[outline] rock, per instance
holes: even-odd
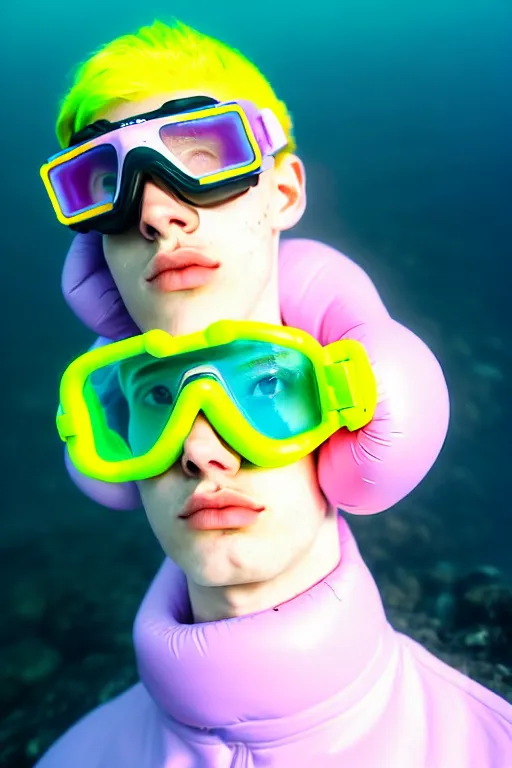
[[[497,568],[488,565],[484,565],[474,569],[457,580],[455,587],[458,592],[463,593],[473,587],[501,582],[502,578],[502,574]]]
[[[512,643],[512,589],[504,585],[491,583],[470,587],[462,596],[457,611],[458,626],[466,626],[480,622],[484,622],[501,627],[505,633],[509,635]]]
[[[20,682],[26,684],[31,684],[45,679],[52,675],[61,663],[61,658],[58,652],[35,638],[30,638],[3,649],[0,671],[0,679]]]
[[[468,647],[484,647],[488,645],[489,641],[489,630],[485,627],[483,627],[478,630],[474,632],[467,634],[464,638],[464,644]]]
[[[421,595],[421,588],[419,580],[412,573],[401,568],[396,568],[391,576],[380,579],[379,587],[385,605],[407,611],[413,611],[419,602]]]
[[[438,561],[428,575],[432,580],[432,581],[443,587],[447,587],[451,586],[456,582],[458,575],[458,571],[455,565],[448,561]]]
[[[449,592],[442,592],[437,598],[434,603],[434,608],[435,614],[441,621],[443,625],[448,626],[452,624],[456,610],[456,603],[454,595]]]

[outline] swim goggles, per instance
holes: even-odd
[[[99,120],[73,135],[70,147],[51,157],[39,171],[59,222],[77,231],[86,232],[92,229],[105,234],[122,233],[139,220],[143,183],[149,177],[157,177],[179,197],[190,204],[202,206],[223,202],[246,191],[258,183],[259,174],[273,165],[275,154],[286,146],[287,138],[277,118],[270,109],[259,110],[249,101],[218,102],[210,97],[200,96],[169,101],[157,110],[112,123],[107,120]]]
[[[256,322],[223,320],[210,325],[206,330],[175,338],[158,329],[89,351],[73,361],[62,376],[57,427],[61,439],[66,442],[73,465],[85,475],[111,483],[146,479],[165,472],[178,459],[198,413],[202,412],[221,438],[247,461],[259,467],[279,467],[298,460],[313,451],[341,427],[353,431],[369,423],[376,407],[376,383],[365,348],[355,340],[340,340],[324,347],[302,330]],[[111,408],[113,382],[120,396]]]

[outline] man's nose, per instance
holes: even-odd
[[[241,457],[226,445],[217,434],[207,420],[200,413],[184,443],[181,463],[184,473],[190,477],[198,478],[221,473],[231,477],[236,475],[241,465]]]
[[[145,183],[142,197],[139,230],[144,238],[150,240],[166,239],[174,227],[187,232],[193,232],[199,224],[199,216],[197,210],[193,207],[180,200],[170,190],[166,190],[153,181],[149,180]]]

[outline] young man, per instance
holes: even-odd
[[[224,766],[328,767],[389,765],[398,768],[474,768],[507,766],[512,760],[512,712],[505,702],[445,665],[388,625],[375,584],[361,559],[346,523],[326,501],[319,484],[314,453],[278,469],[250,467],[203,415],[197,416],[184,440],[179,460],[167,469],[138,480],[138,489],[149,521],[167,557],[138,612],[134,640],[141,683],[86,717],[59,741],[39,763],[40,768]],[[289,153],[273,167],[259,173],[257,184],[212,207],[193,202],[191,192],[161,181],[157,173],[143,183],[134,222],[122,232],[104,234],[103,245],[108,267],[132,319],[142,331],[159,327],[175,335],[199,330],[222,317],[280,323],[276,269],[279,232],[297,221],[305,205],[302,165]],[[130,79],[125,67],[119,80],[100,54],[83,69],[77,82],[98,83],[107,70],[118,104],[105,93],[93,101],[77,86],[63,106],[60,133],[65,145],[71,134],[100,118],[135,124],[166,101],[203,95],[226,100],[235,94],[222,92],[225,68],[209,81],[191,67],[183,71],[199,79],[178,90],[164,87],[173,77],[162,68],[160,81],[152,82],[153,94],[121,90]],[[380,386],[382,374],[399,381],[397,349],[387,358],[381,346],[372,360]],[[237,97],[258,100],[257,88],[245,70],[237,83]],[[207,132],[195,162],[208,163],[216,137]],[[172,151],[184,165],[191,135],[182,135]],[[196,528],[193,513],[209,504],[209,528]],[[98,165],[100,190],[108,190],[108,169]],[[210,509],[227,504],[236,508],[217,519]],[[208,59],[203,39],[190,62]],[[410,406],[403,387],[398,387],[401,412]],[[141,47],[151,34],[146,29],[132,44]],[[141,63],[134,49],[132,60],[142,80]],[[410,359],[403,380],[409,381],[415,368]],[[385,412],[391,405],[380,391],[379,403]],[[225,517],[239,515],[234,528]],[[126,54],[126,39],[117,51]],[[179,268],[196,270],[177,275]]]
[[[119,126],[138,121],[138,128],[151,125],[147,118],[194,112],[205,116],[193,122],[160,127],[159,140],[190,175],[208,176],[252,149],[241,145],[241,117],[235,112],[209,116],[216,102],[225,102],[233,98],[273,110],[271,118],[263,126],[258,112],[248,117],[255,136],[264,131],[273,131],[272,146],[260,141],[266,171],[245,177],[248,184],[226,178],[191,191],[176,176],[162,180],[157,161],[147,170],[152,158],[132,152],[133,165],[145,167],[145,182],[141,190],[124,190],[126,199],[138,197],[130,220],[113,226],[105,214],[86,220],[89,229],[103,231],[103,251],[110,271],[133,320],[142,331],[160,327],[174,334],[187,333],[225,316],[281,323],[277,295],[277,257],[280,232],[293,227],[302,216],[306,204],[304,166],[294,152],[290,116],[255,67],[238,54],[203,36],[179,25],[172,29],[157,23],[150,28],[113,42],[99,55],[88,61],[78,73],[75,84],[63,102],[57,126],[58,137],[64,146],[75,145],[90,137],[89,124],[107,120]],[[104,201],[114,174],[110,159],[99,150],[97,164],[87,181],[90,201]],[[83,164],[75,171],[72,164],[68,175],[83,173]],[[149,133],[143,140],[149,146],[156,140]],[[170,183],[179,193],[169,196]],[[243,172],[250,174],[251,157]],[[108,55],[108,72],[101,70]],[[124,143],[123,151],[134,149]]]
[[[60,222],[89,233],[77,235],[68,255],[63,276],[64,294],[75,312],[95,331],[112,339],[159,327],[176,335],[201,328],[220,318],[264,320],[303,328],[325,345],[342,337],[361,341],[369,353],[378,382],[379,400],[370,426],[350,433],[340,430],[319,450],[319,475],[322,489],[332,504],[355,513],[375,513],[394,505],[418,484],[436,460],[447,431],[449,408],[446,386],[440,366],[428,348],[413,333],[390,317],[370,279],[354,262],[328,246],[306,240],[279,241],[281,233],[298,222],[305,208],[305,171],[295,152],[289,113],[258,69],[238,52],[183,25],[168,26],[158,23],[109,43],[81,67],[62,105],[56,129],[64,151],[48,162],[41,172]],[[91,485],[75,474],[75,479],[96,501],[122,507],[136,505],[139,494],[131,487]]]
[[[39,768],[87,767],[162,768],[169,766],[294,766],[298,768],[391,765],[395,768],[483,768],[506,767],[512,758],[512,706],[443,663],[389,626],[375,585],[345,521],[325,499],[318,483],[314,453],[272,469],[256,465],[254,443],[271,434],[286,443],[283,432],[297,441],[314,422],[313,376],[328,408],[332,390],[303,342],[295,345],[295,358],[287,356],[282,327],[275,326],[276,342],[269,351],[250,340],[241,346],[236,334],[205,331],[212,344],[194,343],[155,331],[87,353],[83,359],[105,355],[109,365],[118,365],[116,376],[126,404],[125,419],[115,424],[88,388],[100,367],[79,361],[62,387],[61,435],[73,439],[71,457],[94,477],[137,480],[147,518],[167,557],[144,600],[135,622],[134,643],[141,683],[89,715],[63,736],[39,763]],[[345,371],[357,393],[359,379]],[[345,391],[341,373],[333,389]]]

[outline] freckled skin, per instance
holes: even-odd
[[[290,220],[288,197],[279,191],[279,185],[283,188],[283,171],[272,168],[260,175],[258,185],[236,198],[216,206],[201,208],[183,203],[157,182],[146,184],[142,201],[141,222],[159,234],[154,242],[143,237],[138,227],[121,235],[103,237],[103,243],[106,260],[129,312],[142,331],[159,327],[173,334],[190,333],[220,318],[249,319],[280,323],[277,282],[277,256],[281,231],[294,225],[302,214],[305,203],[302,181],[291,174],[291,186],[297,186],[298,204]],[[165,294],[154,291],[144,278],[150,261],[159,249],[173,251],[178,244],[198,249],[220,264],[212,280],[206,285],[189,290]],[[151,98],[137,104],[122,104],[98,116],[113,120],[124,119],[134,114],[133,109],[149,110],[158,106],[166,100],[196,94],[180,92]]]
[[[220,318],[251,319],[279,322],[277,290],[277,259],[279,232],[272,226],[267,198],[271,179],[262,177],[258,185],[236,199],[211,208],[196,209],[174,198],[155,185],[147,183],[143,198],[142,217],[153,222],[163,206],[169,221],[158,243],[146,241],[137,230],[104,238],[104,249],[107,262],[132,317],[143,331],[159,327],[173,334],[193,332]],[[166,294],[155,292],[143,277],[158,248],[171,251],[179,244],[200,250],[220,264],[210,283],[199,288]]]

